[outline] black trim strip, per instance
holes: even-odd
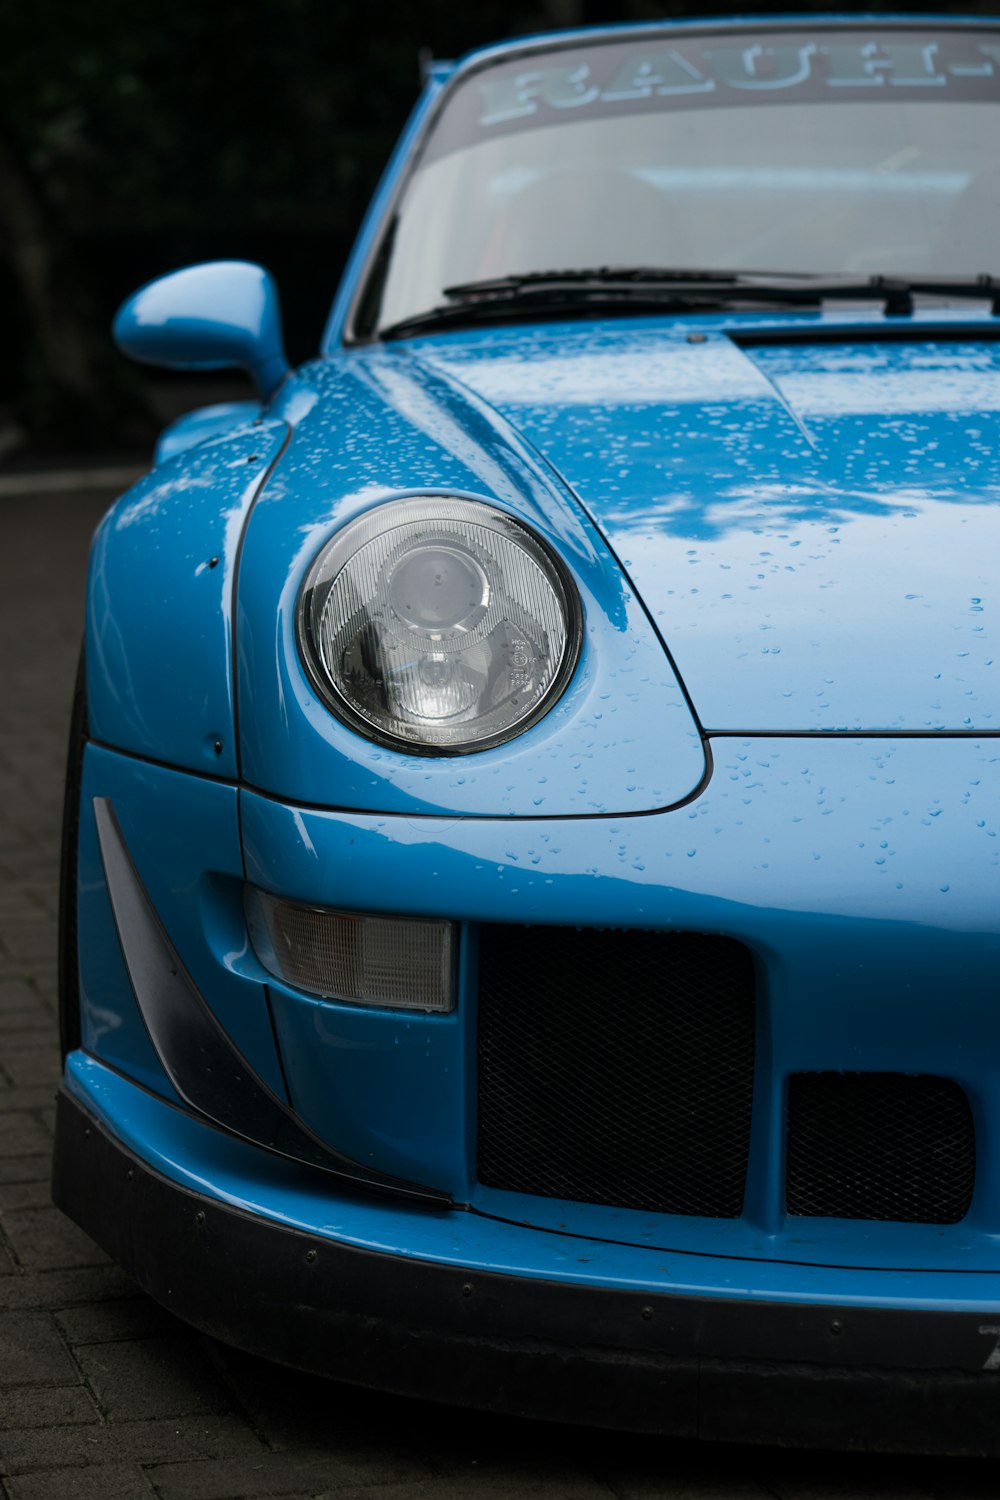
[[[268,1087],[229,1038],[186,970],[140,880],[110,799],[97,797],[93,803],[102,860],[119,943],[135,997],[155,1051],[174,1089],[190,1110],[221,1129],[280,1156],[320,1169],[352,1184],[441,1205],[451,1205],[448,1193],[408,1182],[368,1168],[333,1150],[307,1127]]]
[[[938,730],[892,729],[856,729],[812,730],[758,729],[709,729],[705,731],[708,738],[767,739],[776,740],[797,739],[848,740],[853,739],[912,740],[939,741],[946,740],[987,740],[1000,738],[1000,729],[942,729]]]
[[[886,322],[839,322],[834,325],[789,320],[787,326],[742,330],[737,327],[722,327],[717,331],[741,349],[771,346],[836,345],[878,343],[911,343],[988,342],[1000,341],[1000,321],[934,322],[917,320],[903,324]],[[960,310],[955,307],[952,317],[960,317]],[[983,300],[989,300],[989,294],[984,294]]]
[[[239,692],[240,668],[238,634],[239,579],[243,553],[251,518],[262,493],[290,444],[294,429],[292,425],[286,422],[284,435],[278,448],[269,461],[257,484],[244,515],[236,548],[230,585],[229,612],[231,638],[230,653],[231,690],[234,763],[238,781],[242,774],[242,757],[240,727]],[[269,399],[273,400],[277,392],[289,377],[288,371]]]

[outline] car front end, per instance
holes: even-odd
[[[622,28],[518,45],[436,75],[360,241],[319,360],[286,375],[262,282],[246,267],[225,273],[248,289],[236,359],[254,371],[262,401],[168,435],[154,470],[112,509],[95,537],[67,804],[62,996],[66,1074],[59,1107],[55,1199],[158,1299],[208,1333],[295,1366],[363,1384],[507,1412],[719,1440],[995,1453],[1000,1362],[997,1004],[1000,768],[990,607],[997,593],[999,327],[982,242],[988,172],[970,131],[1000,87],[1000,34],[978,22]],[[195,321],[156,324],[120,319],[120,337],[174,360]],[[574,270],[566,228],[585,165],[596,188],[573,232],[593,250]],[[819,121],[810,177],[788,111]],[[679,238],[669,265],[647,265],[656,236],[673,223]],[[624,176],[614,163],[648,143]]]

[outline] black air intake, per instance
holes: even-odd
[[[755,1022],[753,963],[747,948],[734,940],[697,934],[486,925],[480,928],[478,1177],[486,1185],[513,1191],[660,1213],[736,1218],[742,1210],[748,1153],[753,1082]]]
[[[935,1076],[888,1073],[822,1073],[793,1074],[789,1080],[786,1190],[787,1212],[796,1215],[927,1223],[953,1223],[965,1217],[971,1200],[975,1173],[975,1136],[966,1094],[952,1081]]]

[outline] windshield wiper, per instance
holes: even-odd
[[[807,304],[822,300],[868,299],[884,301],[887,312],[908,314],[913,310],[913,294],[936,294],[992,300],[994,313],[1000,312],[1000,279],[984,273],[972,276],[893,276],[878,274],[865,277],[794,272],[748,271],[725,271],[648,267],[606,267],[584,269],[535,271],[446,286],[443,293],[450,301],[467,301],[556,288],[560,286],[585,287],[655,288],[659,291],[683,295],[702,294],[732,301],[742,296]]]
[[[789,306],[818,306],[827,301],[881,301],[887,316],[907,316],[913,312],[915,295],[940,295],[991,301],[992,314],[1000,314],[1000,279],[987,274],[959,277],[824,276],[807,273],[731,272],[691,269],[607,266],[594,268],[527,272],[450,285],[443,290],[448,301],[379,331],[384,340],[445,326],[516,317],[535,310],[550,314],[597,307],[635,311],[710,310],[736,303]]]
[[[460,300],[529,288],[562,285],[678,286],[687,289],[695,285],[716,287],[763,281],[796,282],[814,280],[812,273],[757,272],[619,265],[584,268],[552,269],[510,274],[447,286],[443,292],[447,298]]]

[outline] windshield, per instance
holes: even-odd
[[[824,31],[642,35],[625,42],[549,50],[478,70],[457,85],[438,118],[398,207],[377,322],[385,329],[441,305],[455,285],[555,269],[640,266],[831,276],[976,276],[998,268],[1000,233],[1000,30],[884,27]]]

